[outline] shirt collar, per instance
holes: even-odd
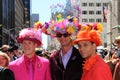
[[[74,47],[71,47],[66,54],[63,55],[62,50],[60,50],[60,55],[63,56],[71,56],[73,48]]]
[[[25,62],[27,62],[31,59],[32,59],[33,62],[37,61],[36,60],[36,55],[35,55],[31,58],[29,58],[28,57],[24,55]]]

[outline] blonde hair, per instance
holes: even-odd
[[[10,57],[5,53],[0,51],[0,56],[3,56],[7,61],[5,67],[7,67],[8,66],[10,61]]]

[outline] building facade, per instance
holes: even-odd
[[[17,37],[18,33],[22,28],[26,27],[25,24],[25,19],[24,21],[25,17],[24,15],[25,11],[24,13],[25,7],[23,3],[23,0],[0,0],[0,46],[4,45],[2,44],[7,44],[11,45],[15,43],[16,42],[15,38]]]
[[[31,27],[33,27],[35,22],[38,22],[39,20],[39,14],[35,13],[34,12],[31,16]]]
[[[112,48],[115,47],[111,44],[114,44],[114,41],[116,37],[120,35],[120,14],[119,16],[120,12],[120,7],[119,9],[120,4],[120,0],[110,0],[109,5],[108,4],[109,8],[108,6],[109,10],[108,8],[109,12],[107,16],[108,20],[107,25],[107,38],[108,44],[108,48]]]
[[[103,44],[101,44],[105,47],[107,47],[107,35],[106,37],[107,31],[107,12],[109,1],[110,0],[74,0],[74,2],[72,2],[74,6],[77,5],[75,6],[79,6],[79,13],[78,11],[75,13],[73,14],[77,16],[78,14],[79,18],[79,22],[82,23],[93,23],[98,22],[102,23],[103,27],[103,31],[101,35],[102,40]],[[103,12],[106,10],[106,13]]]

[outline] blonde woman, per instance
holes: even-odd
[[[8,70],[8,65],[10,60],[9,56],[7,54],[0,51],[0,79],[3,80],[15,80],[14,78],[14,74],[9,68]]]

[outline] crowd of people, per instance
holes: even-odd
[[[42,39],[41,32],[39,29],[33,28],[26,28],[21,30],[18,37],[17,38],[17,42],[22,45],[21,46],[22,50],[19,50],[19,46],[14,45],[10,48],[9,45],[4,45],[1,47],[0,56],[0,80],[119,80],[120,74],[119,75],[120,69],[120,37],[116,38],[115,41],[117,48],[116,50],[112,52],[112,57],[108,59],[110,60],[105,60],[106,56],[110,56],[109,54],[110,52],[105,53],[104,57],[101,56],[102,53],[98,54],[97,49],[97,47],[101,45],[102,43],[101,39],[100,38],[101,28],[97,29],[96,29],[92,27],[96,25],[86,24],[85,26],[89,26],[83,29],[79,30],[78,25],[76,22],[76,19],[72,18],[68,19],[59,19],[57,23],[54,25],[58,27],[56,28],[57,29],[53,28],[51,29],[54,30],[54,34],[53,32],[49,34],[48,33],[50,32],[44,32],[46,33],[52,37],[57,38],[61,45],[60,49],[55,51],[51,53],[47,51],[43,55],[41,51],[35,49],[42,45]],[[72,38],[73,35],[77,37],[74,39]],[[52,26],[47,25],[47,29],[48,28]],[[65,23],[62,26],[61,23]],[[97,25],[95,26],[99,25],[101,24],[95,24]],[[84,25],[81,24],[81,26],[84,26]]]

